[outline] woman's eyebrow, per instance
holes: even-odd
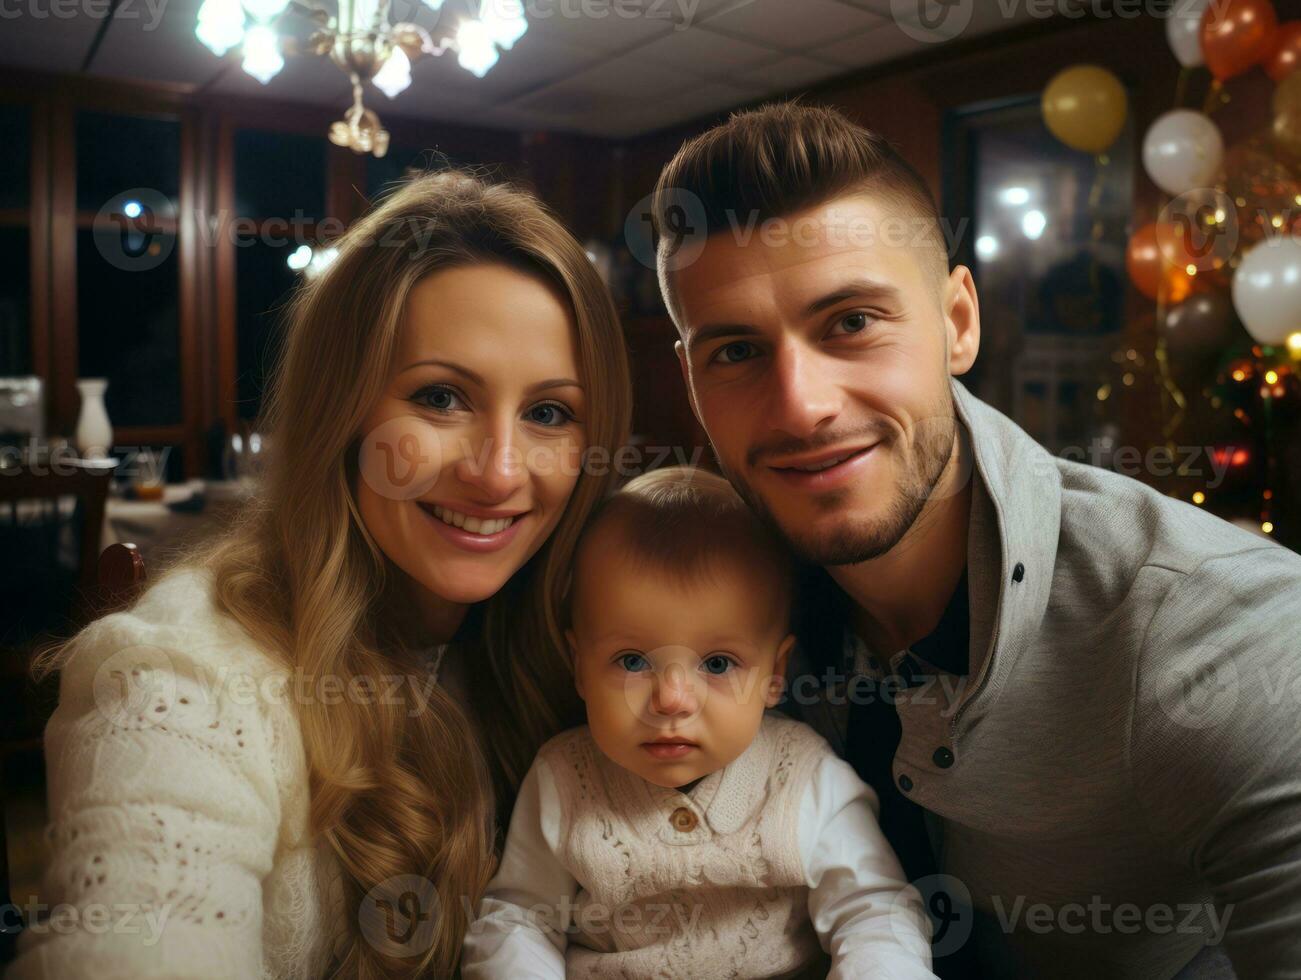
[[[441,367],[463,376],[472,383],[479,387],[487,387],[485,379],[477,373],[457,363],[440,359],[425,359],[411,363],[402,369],[402,373],[424,366],[432,366]],[[531,394],[539,391],[562,387],[570,387],[583,388],[580,382],[571,378],[558,377],[541,381],[532,385],[527,389],[527,393]]]
[[[454,362],[438,359],[424,359],[410,364],[402,369],[402,373],[424,366],[433,366],[442,367],[461,375],[473,383],[481,387],[485,385],[484,379],[477,373]]]
[[[536,383],[527,389],[527,393],[535,393],[539,391],[563,387],[574,387],[582,390],[583,387],[579,381],[569,378],[555,378]]]

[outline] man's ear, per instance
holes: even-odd
[[[689,403],[694,416],[700,424],[704,424],[697,406],[690,378],[689,366],[684,343],[679,338],[673,346],[678,359],[682,377],[687,394]]]
[[[585,700],[583,692],[581,675],[578,669],[577,644],[572,628],[565,630],[564,635],[570,654],[572,671],[574,680],[575,689],[580,699]]]
[[[951,273],[945,285],[944,309],[945,325],[948,348],[948,362],[949,373],[954,376],[963,375],[972,368],[978,354],[980,342],[980,322],[978,296],[971,272],[967,267],[959,265]]]
[[[785,636],[780,646],[775,660],[772,679],[769,684],[765,702],[766,706],[770,708],[775,706],[780,700],[785,689],[787,667],[790,653],[796,641],[794,634]]]

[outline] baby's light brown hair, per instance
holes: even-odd
[[[778,605],[772,612],[788,619],[792,584],[792,559],[783,544],[748,507],[725,478],[697,467],[677,466],[658,469],[634,478],[600,506],[585,528],[576,553],[568,604],[571,610],[585,567],[595,554],[618,548],[618,559],[629,566],[670,577],[681,583],[707,587],[709,576],[722,569],[738,571],[771,588]]]

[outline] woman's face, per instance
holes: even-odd
[[[388,558],[432,595],[457,604],[481,601],[496,592],[540,547],[556,525],[577,482],[585,444],[586,403],[578,367],[573,317],[561,294],[543,280],[501,264],[486,263],[437,271],[416,284],[407,301],[393,374],[362,429],[357,494],[365,526]]]

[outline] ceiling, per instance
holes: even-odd
[[[413,85],[392,102],[372,89],[366,99],[379,113],[500,128],[565,130],[618,138],[640,134],[770,96],[796,91],[830,78],[952,43],[928,34],[915,19],[920,4],[938,5],[939,0],[525,0],[529,32],[480,80],[458,66],[453,55],[422,59],[413,66]],[[122,0],[96,45],[109,0],[16,0],[7,6],[23,15],[7,18],[0,30],[0,66],[66,73],[86,72],[89,76],[177,83],[208,92],[346,107],[351,101],[348,79],[324,57],[287,57],[284,70],[265,87],[241,70],[234,52],[219,60],[195,40],[194,27],[200,0]],[[958,36],[962,41],[1008,28],[1033,16],[1034,4],[978,0],[944,0],[971,20]],[[415,20],[437,36],[463,14],[471,0],[447,0],[437,13],[416,0],[392,0],[393,20]],[[288,16],[281,21],[306,36],[311,27],[307,19]],[[911,11],[896,20],[891,8]]]

